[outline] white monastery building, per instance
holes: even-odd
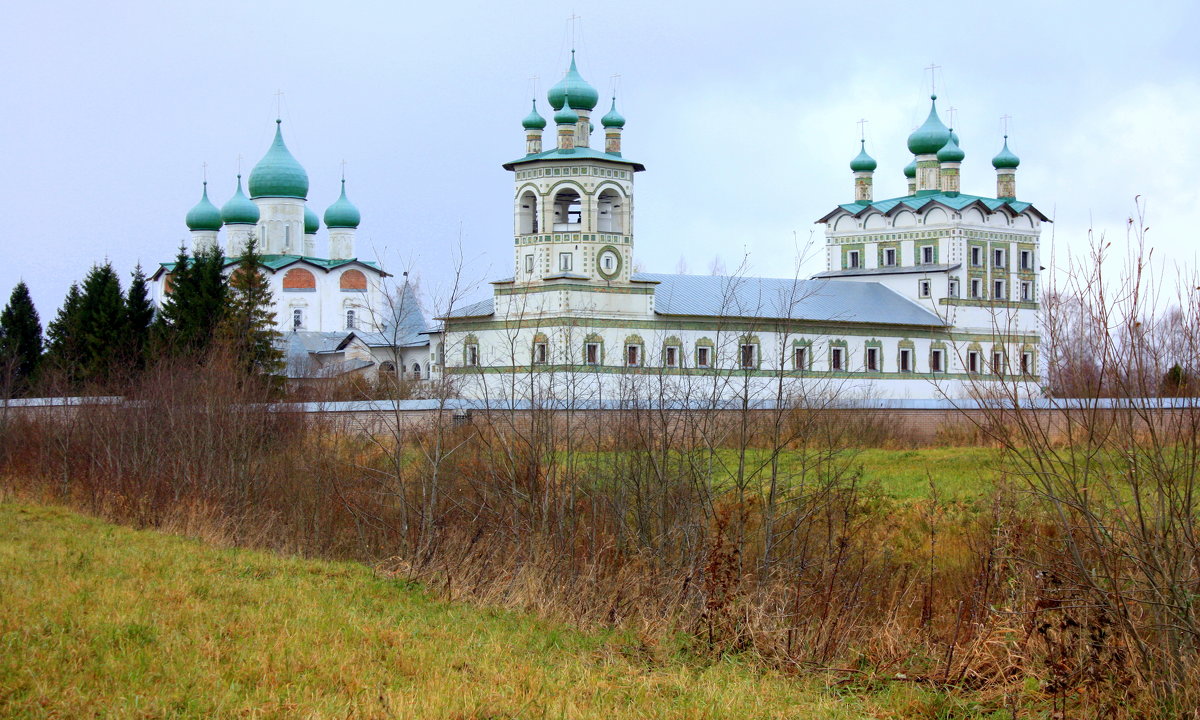
[[[398,287],[381,267],[354,254],[360,213],[348,200],[343,178],[340,197],[324,213],[326,252],[318,253],[319,218],[307,205],[309,176],[285,146],[280,124],[271,147],[250,174],[245,196],[239,174],[233,195],[219,211],[206,196],[186,215],[194,252],[219,246],[231,271],[252,232],[258,239],[293,377],[330,377],[348,373],[398,373],[407,378],[438,380],[465,398],[559,402],[621,400],[778,401],[800,396],[918,399],[986,394],[1001,380],[1029,395],[1038,393],[1039,237],[1045,215],[1016,196],[1017,160],[1006,142],[992,161],[996,174],[995,198],[964,194],[959,182],[964,154],[957,134],[939,119],[934,95],[927,120],[909,136],[908,193],[879,201],[872,195],[876,163],[862,146],[852,162],[853,199],[824,214],[827,270],[809,279],[634,273],[635,176],[646,168],[623,154],[624,119],[613,104],[599,120],[603,139],[594,137],[598,92],[579,74],[573,54],[567,74],[547,93],[555,124],[550,138],[536,104],[523,122],[526,154],[503,165],[514,178],[513,275],[493,283],[492,298],[441,313],[439,328],[429,329],[407,277]],[[164,263],[154,277],[157,300],[164,299],[174,263]]]
[[[934,95],[927,120],[907,138],[914,160],[906,169],[907,195],[878,201],[871,192],[876,164],[863,147],[851,163],[854,197],[817,220],[826,227],[827,270],[810,279],[704,276],[632,272],[635,238],[634,178],[646,168],[622,154],[624,119],[613,105],[600,119],[604,139],[592,147],[598,92],[580,76],[573,56],[567,73],[548,93],[554,124],[551,138],[543,138],[547,122],[534,108],[524,120],[526,155],[503,165],[514,177],[513,277],[495,281],[492,298],[447,312],[434,339],[434,373],[448,373],[464,396],[519,400],[621,399],[663,397],[705,399],[783,398],[804,394],[889,398],[961,397],[988,392],[1000,379],[1035,394],[1038,387],[1038,294],[1041,212],[1016,197],[1017,157],[1005,145],[992,162],[998,176],[995,198],[962,193],[958,174],[965,156],[957,135],[939,119]]]
[[[344,177],[339,198],[324,211],[327,253],[318,255],[319,218],[307,204],[309,181],[307,173],[284,144],[281,123],[278,119],[274,141],[248,178],[249,198],[243,191],[240,173],[232,196],[219,210],[208,198],[206,181],[200,202],[187,213],[186,222],[192,236],[192,254],[215,248],[222,250],[227,274],[233,271],[251,236],[256,237],[262,259],[260,270],[267,275],[275,303],[274,312],[284,346],[289,377],[335,377],[359,372],[373,378],[377,372],[397,373],[406,378],[423,379],[429,376],[429,345],[425,321],[414,292],[406,277],[399,287],[385,283],[390,275],[372,261],[357,259],[355,244],[361,213],[347,198]],[[165,299],[175,262],[163,263],[152,279],[158,306]]]

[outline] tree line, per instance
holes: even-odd
[[[128,287],[123,289],[119,275],[110,262],[94,265],[82,281],[71,285],[60,308],[43,333],[41,320],[25,281],[18,282],[0,316],[0,377],[5,397],[36,394],[47,390],[88,391],[118,391],[131,385],[156,359],[186,358],[205,363],[217,351],[231,358],[237,371],[247,376],[275,376],[284,368],[276,327],[272,292],[265,276],[258,269],[261,258],[253,237],[231,273],[225,274],[229,262],[217,247],[189,254],[182,246],[165,282],[167,293],[160,308],[155,309],[147,276],[139,264],[132,272]]]

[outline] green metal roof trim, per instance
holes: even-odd
[[[270,254],[261,256],[261,265],[272,270],[278,270],[298,262],[303,262],[329,271],[350,264],[363,265],[385,276],[390,276],[374,262],[355,258],[345,259],[329,259],[298,255]],[[235,265],[241,261],[241,257],[231,257],[225,256],[223,262],[223,267]],[[172,272],[176,266],[176,262],[165,262],[160,264],[161,271]],[[155,278],[160,274],[156,272]]]
[[[932,202],[954,210],[959,211],[977,203],[993,213],[1005,206],[1016,214],[1029,210],[1043,221],[1050,220],[1030,203],[1016,200],[988,198],[960,193],[952,194],[935,191],[925,191],[925,194],[881,200],[868,203],[849,203],[839,204],[838,208],[856,216],[861,216],[869,210],[874,210],[886,215],[900,207],[912,210],[919,210]],[[834,210],[816,222],[827,222],[838,210]]]
[[[516,165],[539,161],[566,161],[573,162],[581,160],[602,160],[619,163],[631,166],[635,172],[646,170],[644,165],[624,159],[620,155],[597,151],[593,148],[577,147],[565,152],[556,148],[540,153],[528,155],[524,157],[504,164],[503,168],[507,170],[513,170]]]
[[[202,199],[186,214],[185,222],[190,231],[218,231],[223,226],[221,213],[209,199],[207,193],[207,180],[203,184]]]
[[[267,152],[251,172],[247,183],[251,198],[270,197],[278,197],[306,199],[309,188],[309,180],[306,172],[287,148],[281,135],[281,120],[277,120],[277,126],[274,140]]]

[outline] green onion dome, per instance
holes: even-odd
[[[237,188],[235,194],[224,205],[221,209],[221,217],[226,224],[258,224],[260,217],[260,211],[256,204],[243,193],[240,173],[237,177]]]
[[[872,172],[876,170],[877,166],[877,162],[865,152],[865,139],[859,141],[861,142],[860,153],[850,162],[850,169],[854,172]]]
[[[612,99],[612,105],[610,110],[602,117],[601,122],[605,128],[623,128],[625,123],[625,119],[617,110],[615,106],[615,95]]]
[[[571,106],[570,100],[568,95],[563,95],[563,103],[560,109],[555,113],[554,118],[555,122],[560,125],[567,124],[576,124],[579,120],[579,116]]]
[[[909,179],[915,179],[916,173],[917,168],[915,159],[903,168],[903,172],[905,177]]]
[[[1007,135],[1005,135],[1003,148],[992,160],[993,167],[997,169],[1014,169],[1018,167],[1020,162],[1019,158],[1008,148],[1007,141]]]
[[[580,76],[577,70],[575,61],[574,50],[572,50],[570,67],[562,79],[548,91],[548,101],[553,109],[560,110],[566,105],[566,98],[569,94],[574,100],[575,107],[578,109],[591,111],[597,104],[599,97],[598,92]]]
[[[277,127],[274,140],[268,151],[251,172],[248,183],[250,198],[271,197],[280,197],[306,199],[309,186],[308,174],[288,150],[281,135],[281,120],[277,119]]]
[[[534,98],[531,112],[523,119],[522,124],[525,129],[544,129],[547,124],[545,118],[541,116],[536,107],[536,98]]]
[[[328,228],[357,228],[361,220],[360,212],[347,198],[345,188],[345,181],[343,178],[340,198],[327,208],[324,215],[324,222]]]
[[[202,198],[186,215],[185,220],[187,227],[193,231],[219,231],[222,226],[222,217],[220,212],[207,196],[207,183],[206,180],[203,184]]]
[[[950,140],[950,130],[941,122],[936,110],[936,95],[931,95],[931,109],[926,121],[908,137],[907,146],[914,155],[930,155],[935,154]]]
[[[937,157],[938,161],[943,163],[952,162],[962,162],[965,157],[965,153],[959,146],[952,130],[950,136],[947,142],[937,153]]]
[[[315,234],[319,229],[319,219],[316,213],[311,208],[306,205],[304,211],[304,234]]]

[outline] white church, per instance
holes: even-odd
[[[323,218],[327,233],[325,254],[318,254],[318,233],[322,222],[308,205],[309,183],[307,172],[289,151],[283,139],[281,120],[276,120],[275,140],[248,177],[249,198],[243,191],[241,174],[237,175],[236,190],[220,210],[209,200],[205,181],[201,199],[186,215],[193,254],[214,247],[222,249],[227,273],[232,272],[252,233],[257,239],[262,271],[267,276],[275,303],[274,314],[284,343],[287,376],[294,378],[335,378],[357,373],[371,379],[381,372],[419,380],[429,378],[429,344],[426,323],[413,288],[405,279],[399,284],[387,281],[391,276],[374,262],[356,257],[356,233],[362,214],[347,198],[344,177],[338,199],[326,208]],[[160,307],[168,292],[174,262],[162,263],[152,278],[156,301]]]
[[[1040,226],[1048,219],[1033,206],[1016,198],[1017,157],[1005,145],[992,161],[997,179],[995,198],[964,194],[958,176],[965,156],[957,135],[939,119],[934,95],[927,120],[907,138],[913,161],[904,169],[909,189],[904,197],[876,200],[871,189],[877,164],[862,147],[851,163],[855,197],[817,220],[826,227],[827,270],[810,279],[706,276],[634,272],[634,178],[646,168],[622,154],[624,119],[613,105],[600,119],[604,140],[592,148],[598,92],[580,76],[573,56],[567,73],[547,94],[555,126],[547,147],[543,136],[547,123],[535,107],[524,120],[525,155],[505,164],[514,182],[513,276],[493,282],[492,298],[447,312],[434,339],[434,373],[452,376],[463,395],[503,400],[593,398],[729,396],[814,393],[890,399],[959,397],[984,393],[999,380],[1013,381],[1027,393],[1038,393],[1038,284]]]
[[[809,279],[634,273],[634,178],[646,168],[623,155],[624,119],[613,104],[599,121],[604,139],[592,148],[598,92],[579,74],[573,54],[568,71],[547,94],[555,125],[548,143],[536,102],[524,121],[525,155],[502,165],[514,178],[513,275],[493,282],[492,298],[441,312],[438,327],[429,327],[408,278],[397,284],[377,263],[356,258],[355,235],[361,218],[342,185],[340,196],[324,213],[326,253],[318,252],[319,218],[307,205],[309,176],[285,146],[280,124],[271,147],[249,175],[247,198],[238,175],[236,190],[219,210],[206,196],[186,215],[194,250],[220,246],[231,271],[252,232],[258,238],[292,377],[329,377],[386,372],[420,380],[443,381],[463,398],[562,401],[642,398],[721,399],[807,394],[889,399],[959,397],[985,393],[999,381],[1014,382],[1028,394],[1038,393],[1039,237],[1045,215],[1016,196],[1017,159],[1006,143],[992,161],[996,174],[995,198],[962,193],[958,175],[965,156],[956,133],[941,122],[933,95],[928,119],[908,137],[907,195],[877,201],[872,193],[876,162],[862,146],[852,162],[854,201],[838,205],[817,221],[825,226],[827,270]],[[158,300],[165,298],[174,263],[164,263],[154,277]]]

